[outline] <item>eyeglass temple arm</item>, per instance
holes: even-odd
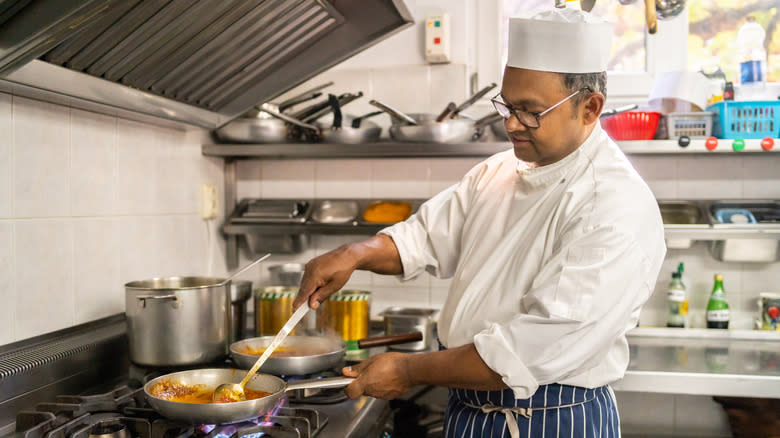
[[[553,106],[538,114],[538,117],[540,117],[551,111],[569,100],[586,89],[583,88],[571,94],[567,97]]]

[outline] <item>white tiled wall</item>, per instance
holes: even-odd
[[[125,311],[123,283],[163,275],[207,275],[211,258],[213,272],[224,272],[224,258],[208,256],[219,251],[208,243],[216,244],[216,221],[207,224],[199,218],[199,184],[216,183],[222,193],[222,160],[205,158],[200,154],[201,133],[179,131],[87,112],[63,106],[0,93],[0,300],[3,310],[0,319],[0,345]]]

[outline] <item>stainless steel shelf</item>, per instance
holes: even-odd
[[[780,334],[773,332],[761,332],[741,330],[717,330],[695,329],[640,328],[631,331],[627,334],[631,353],[631,360],[624,378],[611,385],[615,390],[655,393],[780,398],[780,368],[776,365],[780,354]]]
[[[775,239],[780,240],[780,224],[776,225],[767,225],[761,224],[745,226],[715,225],[713,226],[706,225],[665,225],[665,238],[711,241],[731,239]]]
[[[355,145],[298,143],[284,144],[208,144],[202,146],[202,153],[207,156],[240,159],[274,159],[337,158],[413,158],[436,157],[486,157],[510,149],[512,144],[508,142],[479,142],[460,144],[430,144],[386,142]]]
[[[347,235],[373,235],[390,224],[384,224],[370,225],[354,223],[336,224],[326,224],[312,223],[296,224],[269,223],[265,224],[227,224],[223,225],[222,229],[225,234],[232,235],[241,235],[250,233],[265,234],[277,234],[281,235],[304,234]]]
[[[262,159],[351,158],[413,158],[436,157],[486,157],[509,149],[513,146],[508,142],[479,142],[456,144],[435,144],[388,142],[353,145],[314,143],[265,144],[206,144],[202,146],[202,153],[207,156],[240,159]],[[732,149],[733,140],[720,139],[717,148],[711,152],[705,148],[705,139],[693,139],[688,147],[680,147],[675,140],[622,141],[617,143],[625,153],[641,155],[650,154],[665,154],[669,155],[686,154],[751,154],[755,153],[772,154],[780,154],[780,139],[775,139],[775,147],[769,151],[761,149],[761,140],[745,139],[745,149],[739,153]]]

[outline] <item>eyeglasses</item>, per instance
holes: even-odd
[[[569,100],[583,91],[590,91],[590,88],[586,87],[571,94],[567,97],[545,110],[538,113],[533,113],[520,110],[505,102],[501,93],[490,99],[496,110],[504,119],[509,119],[513,114],[519,122],[526,127],[531,129],[535,129],[539,127],[541,117]]]

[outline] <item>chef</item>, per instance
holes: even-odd
[[[342,371],[357,379],[345,389],[350,398],[363,394],[389,400],[420,384],[448,386],[450,395],[444,425],[445,437],[617,437],[620,433],[615,397],[608,384],[622,378],[630,360],[626,332],[637,324],[640,310],[651,294],[665,254],[663,227],[657,204],[649,189],[616,145],[599,126],[606,93],[606,70],[613,26],[588,13],[572,9],[539,12],[527,18],[512,18],[509,23],[509,55],[500,93],[491,100],[503,118],[514,149],[494,155],[471,169],[460,181],[423,204],[415,215],[362,242],[345,245],[308,262],[295,306],[308,299],[312,308],[343,287],[356,268],[411,279],[426,272],[452,281],[438,323],[440,351],[420,354],[385,353]]]

